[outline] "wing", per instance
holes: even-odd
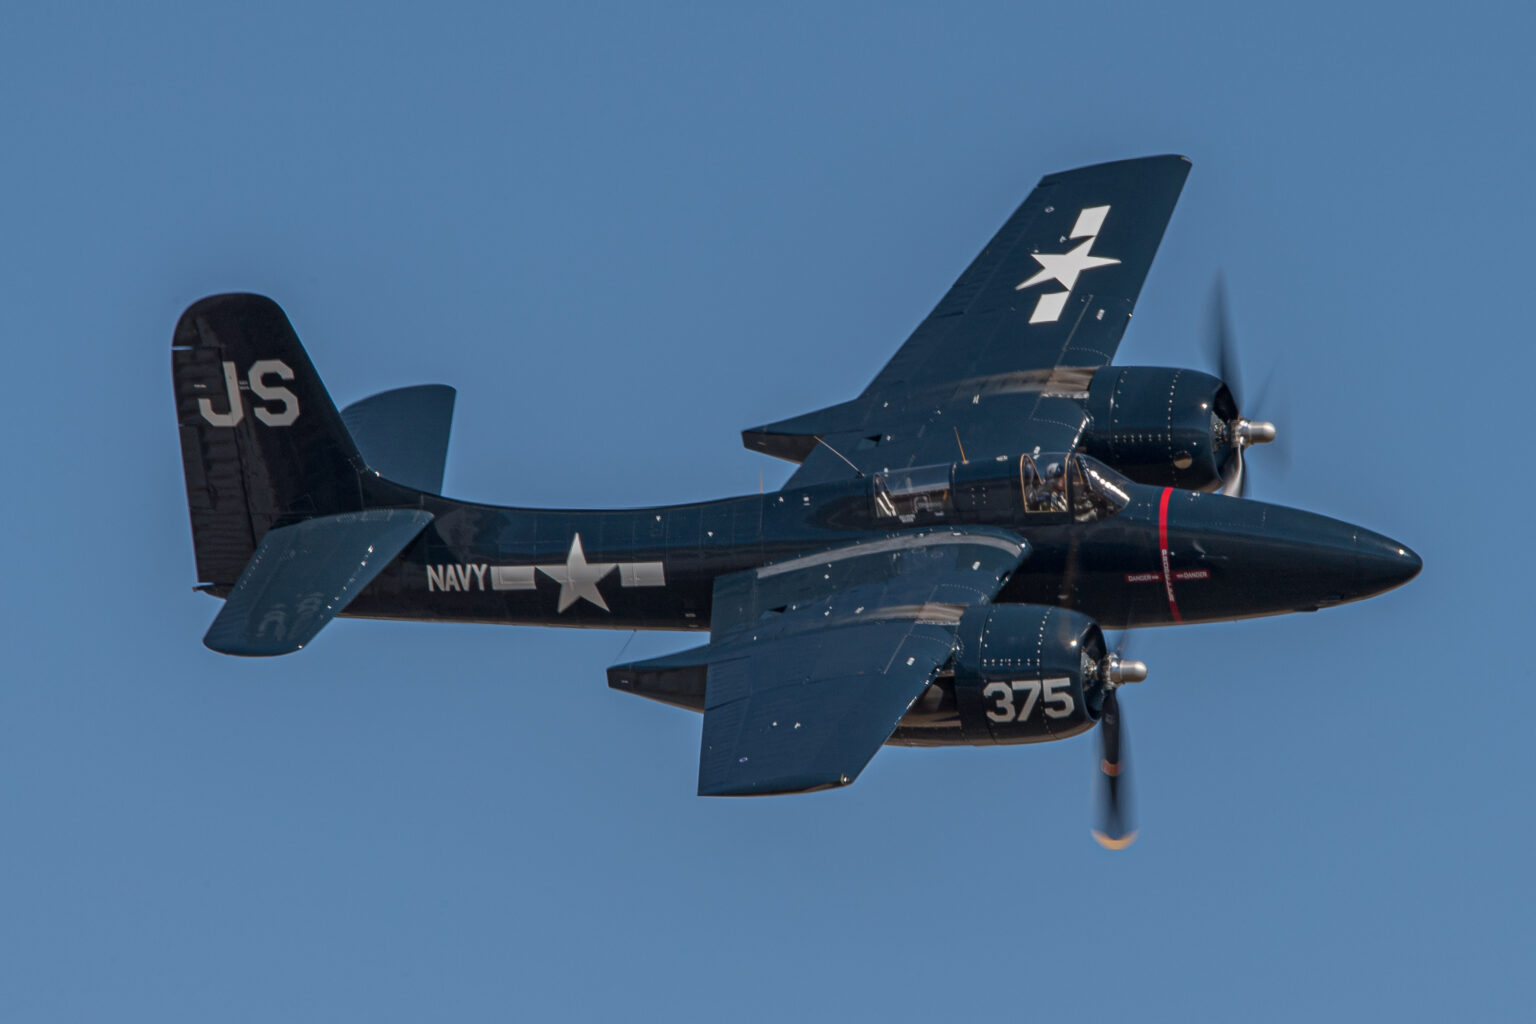
[[[1013,533],[988,527],[963,530],[921,530],[895,534],[721,577],[715,584],[711,644],[682,654],[609,669],[610,685],[688,706],[688,690],[704,683],[699,788],[700,795],[756,795],[814,790],[851,783],[894,731],[903,715],[952,655],[959,620],[966,607],[990,602],[1025,556],[1028,545]]]
[[[742,432],[747,447],[803,463],[791,485],[813,483],[849,475],[850,467],[817,440],[824,440],[862,470],[954,460],[963,446],[971,459],[1017,453],[1021,436],[1044,449],[1065,450],[1075,442],[1083,427],[1080,404],[1069,400],[1086,390],[1092,371],[1112,361],[1188,173],[1191,163],[1181,156],[1160,156],[1090,166],[1045,177],[859,397],[844,404]]]
[[[204,644],[214,651],[233,655],[268,656],[295,652],[304,646],[395,558],[434,519],[430,512],[410,509],[377,509],[320,517],[267,532],[205,636]]]
[[[1111,362],[1190,169],[1190,162],[1182,156],[1163,156],[1101,164],[1045,177],[864,392],[869,396],[1030,370],[1050,370],[1059,366],[1096,368]]]
[[[762,795],[816,790],[851,783],[897,727],[899,721],[951,654],[951,630],[937,625],[893,621],[818,632],[806,637],[758,642],[739,656],[710,663],[699,767],[698,795]]]

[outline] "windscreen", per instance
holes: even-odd
[[[1092,457],[1079,454],[1071,457],[1072,475],[1072,511],[1074,519],[1081,522],[1089,522],[1113,516],[1129,504],[1129,483],[1125,477]]]

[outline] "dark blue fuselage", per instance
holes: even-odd
[[[883,520],[876,512],[868,479],[709,502],[629,510],[533,510],[472,504],[411,492],[411,500],[436,518],[396,562],[353,602],[346,614],[358,616],[600,628],[708,629],[715,578],[777,560],[922,525],[983,523],[1014,530],[1030,544],[1029,556],[996,600],[1077,608],[1112,629],[1223,620],[1309,610],[1371,596],[1412,579],[1422,563],[1408,548],[1372,531],[1300,510],[1219,495],[1129,484],[1126,507],[1097,521],[1079,522],[1065,512],[1023,512],[1016,506],[986,518],[940,511],[906,523]]]

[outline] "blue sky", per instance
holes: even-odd
[[[0,693],[0,1014],[9,1020],[917,1019],[956,1015],[1058,1020],[1526,1019],[1533,943],[1530,614],[1528,425],[1533,15],[1512,5],[1295,5],[1258,12],[1174,5],[567,5],[37,5],[0,14],[0,337],[5,337],[9,584],[0,594],[8,668]],[[1213,275],[1226,273],[1250,393],[1268,377],[1291,465],[1262,449],[1250,460],[1257,496],[1355,521],[1410,543],[1427,563],[1418,581],[1380,599],[1315,615],[1140,633],[1134,648],[1154,674],[1126,699],[1143,836],[1128,853],[1106,854],[1088,840],[1091,738],[1029,748],[883,752],[850,790],[798,798],[714,802],[694,797],[699,719],[606,689],[607,664],[683,646],[680,636],[341,621],[299,655],[261,662],[220,658],[198,642],[217,607],[195,583],[166,352],[180,309],[217,290],[261,290],[282,302],[339,403],[402,384],[441,380],[460,389],[448,493],[506,503],[594,506],[702,499],[779,484],[788,467],[740,448],[739,429],[843,400],[862,388],[1041,174],[1087,163],[1158,152],[1187,153],[1195,166],[1117,362],[1202,367],[1201,325]]]

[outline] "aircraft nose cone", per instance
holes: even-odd
[[[1406,583],[1418,575],[1422,568],[1422,559],[1405,545],[1385,536],[1361,529],[1357,535],[1355,544],[1360,582],[1371,593],[1380,593]]]

